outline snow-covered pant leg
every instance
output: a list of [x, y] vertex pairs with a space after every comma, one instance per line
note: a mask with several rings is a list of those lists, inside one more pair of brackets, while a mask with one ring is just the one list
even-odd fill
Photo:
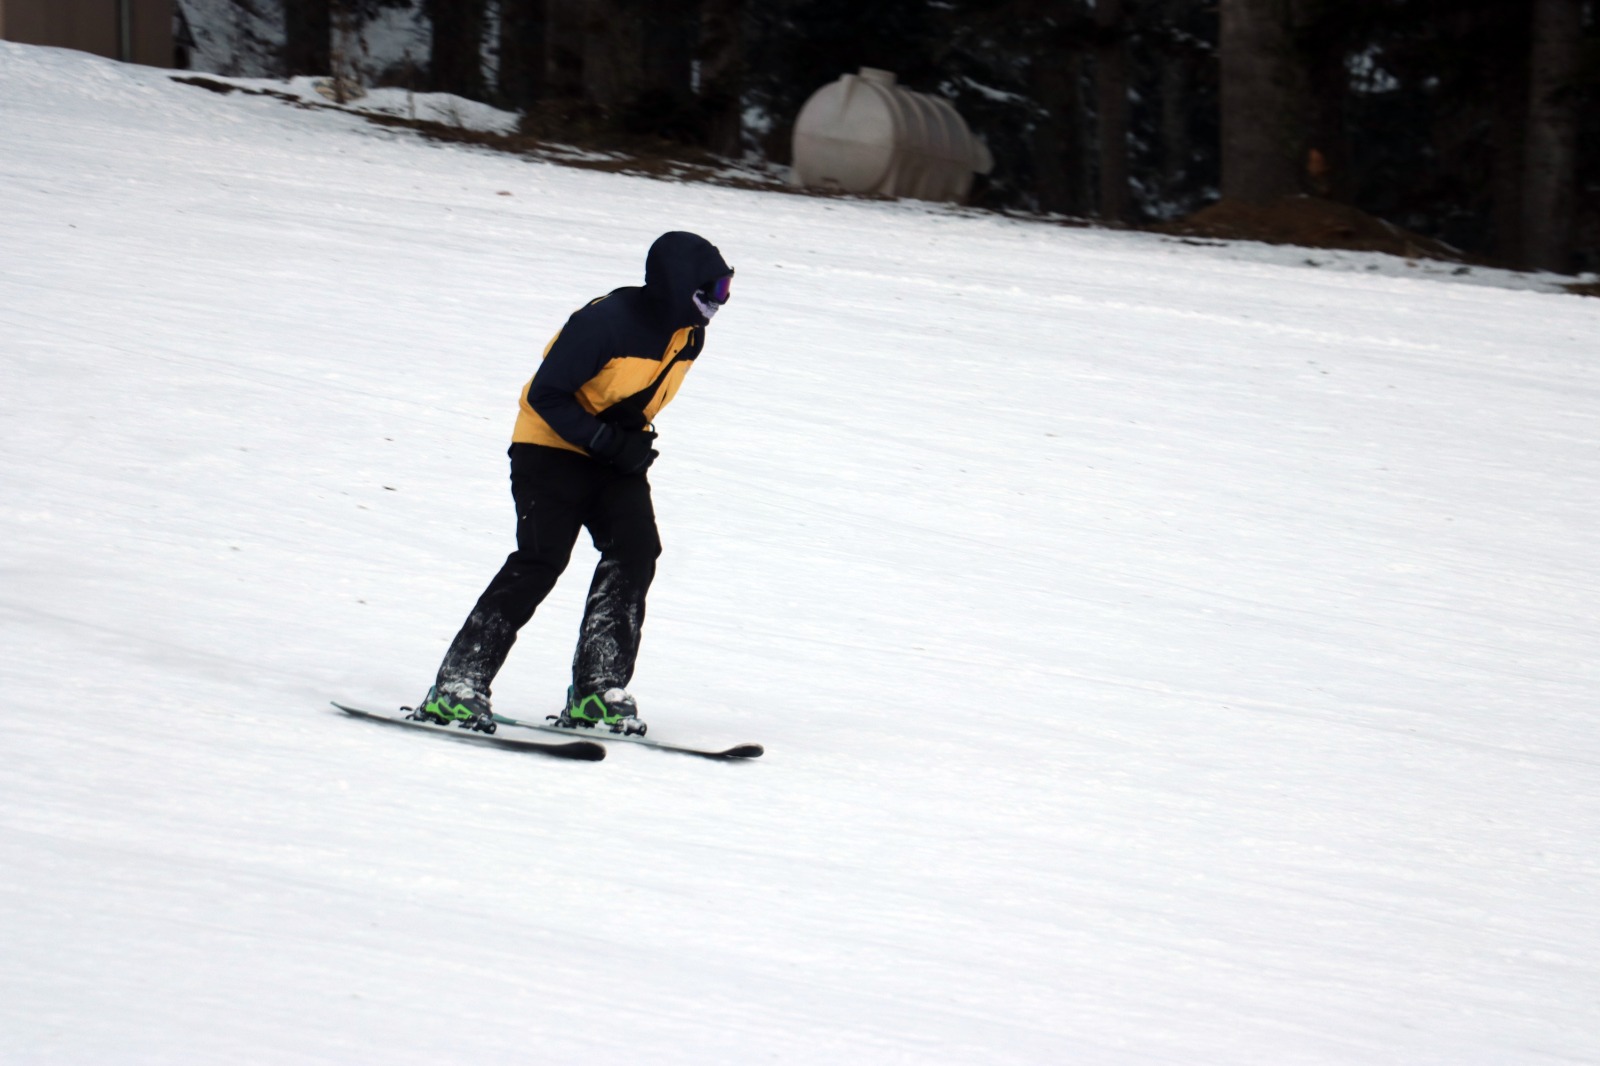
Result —
[[617, 475], [602, 488], [586, 521], [601, 557], [590, 587], [573, 664], [573, 682], [580, 695], [626, 686], [633, 676], [645, 615], [646, 598], [661, 548], [647, 477]]
[[512, 491], [517, 513], [517, 547], [488, 585], [451, 644], [438, 671], [436, 683], [440, 690], [488, 698], [491, 685], [520, 632], [566, 568], [595, 486], [598, 465], [583, 456], [539, 448], [550, 456], [537, 455], [532, 474], [513, 474]]

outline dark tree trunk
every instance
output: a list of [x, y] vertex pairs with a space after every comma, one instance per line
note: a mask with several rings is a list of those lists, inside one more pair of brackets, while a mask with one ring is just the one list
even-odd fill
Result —
[[1295, 41], [1291, 0], [1220, 0], [1221, 119], [1222, 127], [1222, 196], [1250, 203], [1262, 203], [1301, 191], [1300, 176], [1306, 163], [1306, 75]]
[[1035, 167], [1035, 193], [1041, 210], [1079, 216], [1088, 214], [1088, 179], [1086, 163], [1086, 136], [1081, 83], [1083, 56], [1075, 49], [1037, 56], [1033, 65], [1033, 89], [1046, 117], [1033, 130], [1032, 151]]
[[1492, 204], [1491, 213], [1492, 245], [1495, 256], [1508, 264], [1522, 264], [1524, 257], [1523, 228], [1524, 199], [1523, 182], [1526, 151], [1526, 125], [1529, 112], [1528, 29], [1526, 13], [1502, 4], [1508, 17], [1491, 22], [1491, 30], [1511, 41], [1511, 45], [1494, 65], [1489, 106]]
[[1191, 150], [1189, 131], [1189, 96], [1190, 76], [1189, 63], [1175, 56], [1167, 56], [1161, 70], [1159, 83], [1162, 183], [1167, 196], [1173, 196], [1189, 169]]
[[654, 134], [675, 139], [698, 139], [702, 133], [691, 90], [691, 73], [694, 56], [694, 0], [587, 0], [584, 27], [583, 64], [583, 96], [598, 107], [610, 122], [630, 132]]
[[331, 68], [331, 0], [284, 0], [285, 40], [283, 55], [286, 73], [289, 77], [329, 75]]
[[1565, 273], [1571, 268], [1577, 187], [1577, 140], [1578, 118], [1576, 82], [1581, 54], [1582, 30], [1582, 0], [1533, 0], [1529, 104], [1525, 148], [1523, 242], [1525, 266]]
[[430, 54], [430, 83], [433, 90], [480, 100], [486, 96], [483, 74], [482, 51], [485, 23], [485, 0], [427, 0], [427, 10], [432, 20], [433, 33]]
[[710, 151], [726, 157], [738, 157], [742, 151], [742, 108], [741, 97], [745, 72], [743, 54], [743, 30], [744, 0], [700, 0], [698, 49], [699, 77], [698, 94], [705, 117], [705, 140]]
[[[1164, 193], [1171, 196], [1189, 167], [1189, 92], [1191, 77], [1190, 64], [1166, 38], [1167, 47], [1158, 54], [1159, 124], [1161, 175]], [[1170, 34], [1179, 23], [1188, 0], [1166, 0], [1158, 10], [1165, 33]]]
[[641, 14], [632, 0], [587, 0], [575, 5], [581, 12], [582, 95], [609, 115], [617, 112], [627, 99], [630, 83], [637, 77], [641, 59]]
[[1122, 0], [1096, 0], [1095, 19], [1099, 35], [1095, 55], [1097, 127], [1100, 169], [1100, 217], [1106, 221], [1125, 222], [1129, 213], [1128, 151], [1128, 77]]
[[642, 94], [659, 94], [687, 104], [692, 94], [692, 73], [698, 53], [697, 33], [699, 0], [630, 0], [638, 27], [638, 67], [635, 75], [627, 79], [631, 96], [636, 97]]
[[500, 0], [498, 95], [503, 104], [519, 109], [527, 107], [546, 95], [546, 0]]
[[546, 69], [545, 79], [551, 96], [566, 99], [581, 99], [584, 95], [585, 0], [546, 0]]
[[1304, 187], [1319, 196], [1344, 201], [1353, 194], [1350, 178], [1351, 151], [1346, 131], [1345, 116], [1350, 77], [1346, 64], [1346, 42], [1335, 27], [1328, 26], [1321, 30], [1314, 25], [1302, 30], [1308, 46], [1305, 69], [1307, 96], [1306, 150], [1303, 163]]

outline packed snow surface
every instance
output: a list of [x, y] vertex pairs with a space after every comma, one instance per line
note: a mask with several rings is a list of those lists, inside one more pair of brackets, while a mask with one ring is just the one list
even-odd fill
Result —
[[[65, 52], [0, 45], [0, 675], [9, 708], [0, 738], [0, 1061], [29, 1062], [1138, 1063], [1514, 1063], [1600, 1061], [1600, 301], [1416, 277], [1398, 260], [1370, 271], [1310, 269], [1294, 249], [1249, 253], [918, 206], [829, 200], [655, 182], [437, 145], [339, 113], [173, 84], [166, 75]], [[661, 430], [653, 483], [666, 545], [634, 691], [660, 739], [764, 742], [766, 757], [736, 766], [620, 746], [601, 764], [567, 763], [374, 727], [331, 711], [329, 698], [389, 707], [422, 695], [446, 643], [512, 542], [504, 452], [520, 388], [549, 336], [585, 299], [638, 280], [649, 241], [672, 227], [705, 233], [738, 268], [734, 295]], [[559, 701], [594, 552], [585, 544], [495, 685], [500, 710], [535, 718]]]

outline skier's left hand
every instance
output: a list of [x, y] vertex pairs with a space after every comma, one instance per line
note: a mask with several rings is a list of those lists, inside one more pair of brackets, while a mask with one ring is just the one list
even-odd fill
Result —
[[651, 446], [658, 435], [652, 430], [615, 430], [616, 442], [610, 454], [604, 456], [611, 465], [624, 474], [632, 475], [643, 473], [660, 454]]

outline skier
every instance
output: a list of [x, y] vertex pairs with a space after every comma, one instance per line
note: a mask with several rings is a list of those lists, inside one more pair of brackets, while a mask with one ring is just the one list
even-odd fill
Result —
[[648, 250], [644, 285], [618, 288], [575, 311], [545, 349], [542, 363], [522, 393], [509, 453], [518, 545], [486, 588], [443, 657], [434, 684], [412, 717], [494, 732], [489, 689], [521, 629], [564, 571], [581, 527], [588, 529], [600, 556], [586, 601], [562, 725], [603, 724], [621, 733], [644, 733], [634, 698], [627, 692], [639, 646], [646, 596], [661, 549], [646, 472], [657, 456], [652, 418], [672, 399], [704, 344], [705, 327], [728, 299], [733, 272], [714, 245], [694, 233], [676, 231], [661, 235]]

